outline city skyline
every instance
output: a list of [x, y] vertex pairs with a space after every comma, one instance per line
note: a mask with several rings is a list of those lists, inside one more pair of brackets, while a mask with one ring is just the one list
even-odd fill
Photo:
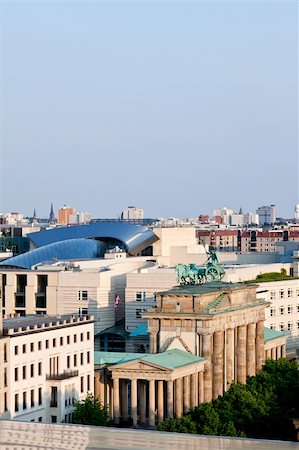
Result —
[[290, 217], [298, 200], [297, 90], [297, 5], [292, 3], [154, 3], [100, 3], [1, 3], [2, 36], [1, 61], [1, 157], [0, 210], [40, 211], [46, 216], [52, 200], [56, 208], [66, 202], [97, 217], [116, 217], [129, 203], [143, 207], [147, 216], [193, 217], [221, 205], [253, 211], [260, 205], [276, 203], [279, 216]]

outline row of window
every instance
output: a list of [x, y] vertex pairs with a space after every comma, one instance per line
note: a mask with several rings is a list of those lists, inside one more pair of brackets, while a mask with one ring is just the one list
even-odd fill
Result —
[[90, 376], [88, 373], [86, 381], [86, 387], [84, 381], [84, 376], [81, 376], [80, 379], [80, 392], [83, 393], [86, 391], [89, 392], [90, 390], [91, 385], [90, 384]]
[[[37, 349], [35, 343], [33, 342], [29, 344], [24, 344], [21, 346], [16, 345], [14, 348], [14, 355], [18, 355], [22, 348], [22, 352], [24, 355], [27, 351], [33, 352], [37, 350], [41, 351], [45, 349], [49, 349], [51, 340], [45, 340], [44, 343], [44, 347], [43, 349], [42, 341], [38, 341], [37, 345]], [[52, 341], [52, 348], [54, 348], [58, 346], [58, 345], [62, 346], [66, 343], [66, 344], [77, 343], [77, 339], [80, 338], [80, 342], [84, 342], [84, 333], [82, 332], [77, 337], [77, 334], [73, 334], [73, 340], [70, 335], [66, 336], [66, 340], [65, 341], [64, 337], [57, 338], [53, 338]], [[89, 330], [86, 334], [86, 340], [90, 340], [90, 333]], [[71, 342], [72, 339], [73, 342]]]
[[[78, 363], [78, 354], [74, 354], [73, 357], [73, 367], [77, 367]], [[70, 369], [71, 367], [71, 355], [67, 355], [67, 368]], [[80, 354], [80, 365], [84, 365], [84, 354], [82, 351]], [[89, 364], [90, 364], [90, 351], [87, 351], [86, 356], [86, 363]]]
[[31, 389], [30, 391], [30, 395], [29, 396], [29, 392], [25, 391], [21, 394], [15, 394], [15, 412], [17, 412], [21, 411], [21, 405], [23, 411], [27, 410], [27, 408], [32, 408], [36, 406], [36, 404], [38, 405], [42, 405], [42, 389], [43, 388], [39, 387], [37, 393], [37, 399], [35, 389]]
[[270, 291], [270, 299], [273, 300], [277, 298], [288, 298], [295, 297], [295, 296], [299, 297], [299, 289], [295, 289], [297, 290], [295, 291], [292, 289], [287, 289], [286, 291], [282, 289], [278, 291]]
[[279, 312], [279, 315], [290, 314], [291, 314], [296, 311], [297, 312], [299, 313], [299, 305], [297, 305], [297, 308], [290, 305], [286, 306], [281, 306], [278, 308], [277, 309], [273, 307], [271, 308], [270, 309], [270, 315], [271, 317], [275, 316], [277, 311]]
[[286, 323], [288, 324], [283, 323], [277, 324], [279, 325], [273, 324], [271, 324], [270, 327], [271, 329], [276, 330], [276, 329], [282, 331], [290, 331], [290, 332], [294, 330], [296, 326], [297, 330], [299, 330], [299, 329], [299, 321], [295, 323], [291, 322]]
[[[33, 364], [30, 364], [29, 373], [27, 373], [27, 366], [25, 365], [22, 366], [22, 371], [19, 370], [19, 367], [15, 367], [14, 372], [14, 381], [16, 382], [22, 379], [24, 380], [30, 377], [30, 378], [34, 378], [35, 376], [35, 364], [31, 363]], [[40, 376], [42, 375], [42, 362], [38, 362], [37, 367], [37, 375]], [[21, 375], [22, 372], [22, 377]]]

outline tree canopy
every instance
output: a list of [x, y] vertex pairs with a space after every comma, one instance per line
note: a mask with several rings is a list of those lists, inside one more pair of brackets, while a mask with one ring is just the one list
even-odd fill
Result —
[[297, 362], [283, 359], [277, 361], [267, 360], [262, 370], [257, 376], [248, 378], [246, 384], [232, 384], [228, 391], [222, 396], [210, 403], [204, 403], [193, 409], [180, 419], [167, 419], [158, 426], [159, 431], [172, 431], [213, 435], [251, 437], [258, 438], [286, 439], [290, 440], [295, 437], [290, 418], [299, 416], [299, 375]]
[[91, 394], [88, 394], [84, 400], [78, 401], [75, 403], [74, 408], [73, 419], [73, 423], [79, 424], [90, 425], [102, 426], [106, 425], [108, 417], [108, 409], [102, 405], [100, 401]]

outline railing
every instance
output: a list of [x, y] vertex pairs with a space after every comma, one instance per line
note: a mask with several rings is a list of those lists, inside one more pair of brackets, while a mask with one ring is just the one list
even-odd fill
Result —
[[79, 372], [78, 370], [69, 370], [67, 371], [62, 372], [64, 373], [56, 374], [50, 374], [46, 375], [46, 380], [62, 380], [78, 376]]

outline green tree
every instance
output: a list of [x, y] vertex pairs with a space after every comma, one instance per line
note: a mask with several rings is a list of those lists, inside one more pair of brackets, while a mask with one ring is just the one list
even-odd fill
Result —
[[80, 424], [88, 425], [105, 426], [107, 422], [108, 416], [108, 409], [102, 405], [100, 401], [91, 394], [88, 394], [85, 400], [77, 401], [74, 406], [73, 423]]

